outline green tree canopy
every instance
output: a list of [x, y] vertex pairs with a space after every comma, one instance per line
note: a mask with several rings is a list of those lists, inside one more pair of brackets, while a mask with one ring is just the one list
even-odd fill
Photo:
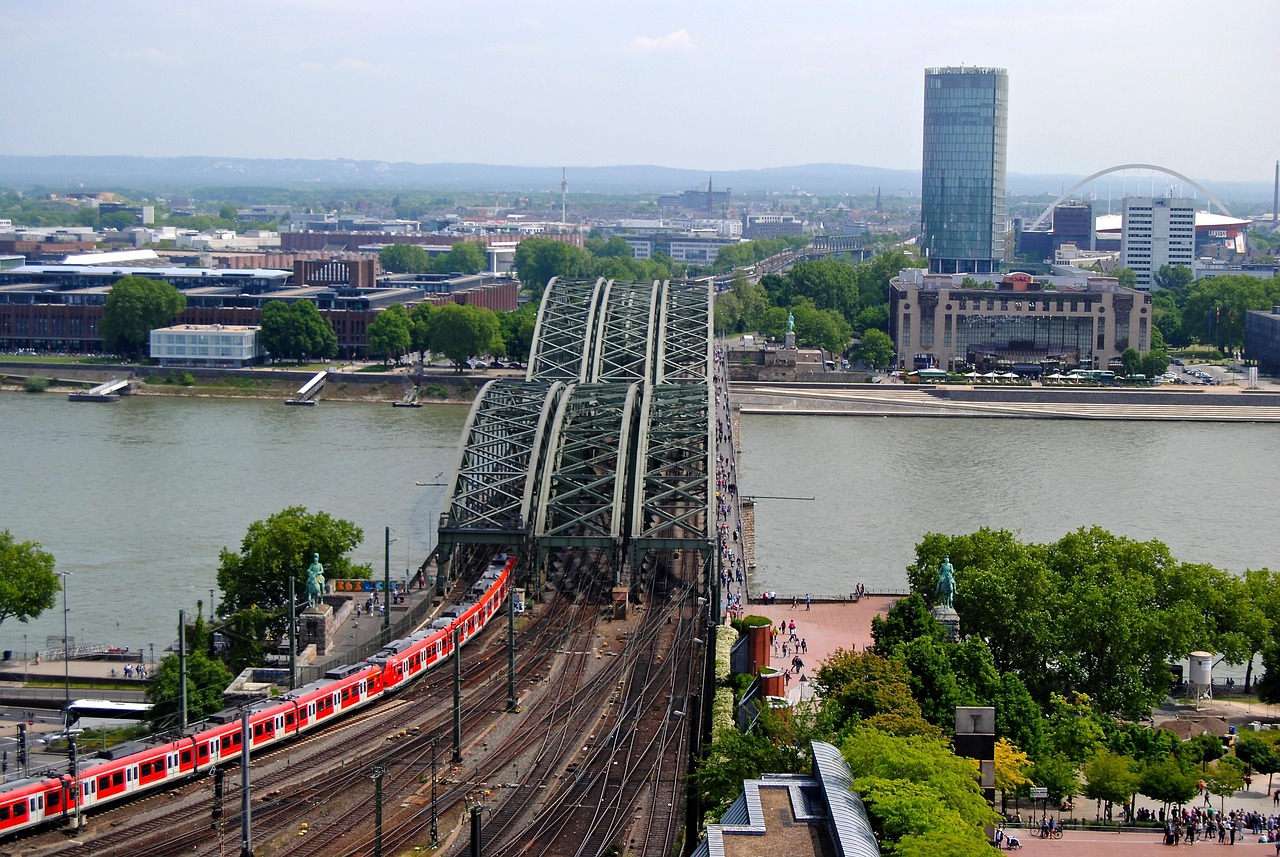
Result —
[[[209, 653], [210, 634], [202, 615], [198, 615], [195, 622], [183, 628], [187, 652], [187, 721], [194, 722], [224, 707], [224, 692], [233, 679], [231, 672]], [[146, 697], [153, 707], [147, 716], [155, 728], [173, 728], [178, 724], [180, 675], [180, 660], [176, 654], [164, 657], [158, 665], [146, 690]]]
[[372, 571], [368, 564], [353, 564], [347, 554], [363, 541], [364, 531], [351, 521], [332, 517], [324, 512], [309, 513], [303, 506], [293, 506], [250, 525], [237, 553], [225, 548], [221, 552], [217, 581], [224, 598], [218, 612], [226, 615], [254, 606], [274, 610], [288, 604], [288, 580], [292, 577], [296, 582], [297, 597], [302, 598], [313, 555], [318, 553], [328, 579], [351, 578], [368, 578]]
[[942, 740], [923, 736], [896, 736], [865, 726], [857, 729], [840, 745], [884, 854], [934, 854], [977, 855], [990, 853], [983, 826], [996, 820], [993, 811], [985, 801], [977, 784], [977, 770], [971, 760], [957, 758]]
[[1146, 764], [1139, 775], [1139, 793], [1164, 804], [1185, 804], [1197, 794], [1199, 779], [1197, 775], [1185, 769], [1175, 757], [1170, 756]]
[[379, 252], [379, 261], [384, 270], [395, 273], [423, 273], [431, 270], [431, 260], [426, 250], [417, 244], [398, 243], [384, 246]]
[[337, 336], [330, 323], [321, 316], [314, 303], [307, 300], [299, 300], [292, 302], [270, 301], [263, 305], [261, 338], [265, 349], [272, 358], [298, 360], [331, 358], [338, 353]]
[[516, 250], [514, 264], [524, 289], [540, 295], [552, 277], [558, 276], [573, 278], [584, 276], [590, 271], [592, 262], [589, 253], [582, 249], [563, 242], [547, 238], [527, 238], [519, 243]]
[[1093, 800], [1098, 800], [1111, 804], [1125, 804], [1138, 789], [1139, 778], [1134, 769], [1137, 764], [1131, 758], [1102, 750], [1086, 763], [1084, 770], [1086, 782], [1083, 791], [1084, 796]]
[[455, 364], [460, 372], [469, 359], [501, 350], [505, 346], [500, 337], [497, 315], [491, 310], [475, 306], [450, 303], [440, 307], [430, 315], [430, 339], [431, 352], [445, 356]]
[[410, 318], [403, 305], [396, 304], [380, 312], [369, 324], [367, 333], [369, 355], [376, 359], [380, 358], [387, 364], [401, 357], [409, 350], [412, 338]]
[[44, 551], [39, 543], [31, 541], [18, 542], [8, 529], [0, 531], [0, 624], [11, 617], [25, 623], [55, 605], [57, 595], [62, 589], [55, 569], [55, 558], [51, 553]]
[[883, 370], [893, 365], [895, 352], [892, 340], [887, 334], [878, 329], [869, 329], [864, 331], [855, 354], [855, 359], [875, 370]]
[[165, 326], [175, 319], [186, 307], [186, 298], [169, 283], [140, 276], [128, 276], [115, 281], [106, 299], [100, 328], [106, 350], [130, 357], [138, 357], [144, 354], [148, 346], [150, 331]]
[[830, 655], [818, 669], [815, 676], [815, 685], [821, 698], [823, 711], [833, 722], [839, 724], [869, 718], [880, 713], [898, 713], [908, 716], [921, 717], [921, 711], [911, 692], [910, 676], [900, 662], [869, 652], [858, 652], [840, 649]]

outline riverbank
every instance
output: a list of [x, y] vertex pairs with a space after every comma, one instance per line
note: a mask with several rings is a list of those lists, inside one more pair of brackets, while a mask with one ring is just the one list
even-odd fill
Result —
[[1137, 389], [1068, 389], [1038, 386], [1007, 388], [959, 385], [852, 384], [732, 384], [733, 403], [745, 414], [769, 414], [894, 417], [954, 417], [1279, 423], [1280, 419], [1280, 389], [1270, 382], [1257, 391], [1236, 387], [1168, 387]]
[[[195, 398], [256, 399], [287, 399], [318, 370], [314, 367], [299, 368], [278, 366], [235, 369], [171, 368], [132, 364], [26, 363], [19, 361], [0, 362], [0, 391], [25, 392], [27, 379], [34, 377], [47, 380], [44, 393], [65, 394], [114, 379], [129, 378], [133, 380], [132, 395]], [[450, 368], [429, 368], [420, 374], [401, 367], [382, 372], [380, 364], [346, 364], [331, 372], [319, 400], [370, 403], [401, 402], [408, 391], [418, 386], [418, 401], [424, 404], [469, 404], [484, 384], [497, 377], [523, 377], [523, 373], [506, 370], [470, 370], [461, 374]]]

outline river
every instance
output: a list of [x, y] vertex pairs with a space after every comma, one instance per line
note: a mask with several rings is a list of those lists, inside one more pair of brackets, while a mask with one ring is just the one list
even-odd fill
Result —
[[[467, 407], [444, 405], [398, 410], [385, 405], [326, 402], [315, 408], [289, 408], [276, 401], [133, 396], [113, 404], [70, 403], [61, 395], [0, 394], [0, 445], [5, 501], [1, 525], [21, 540], [37, 540], [57, 557], [59, 571], [70, 571], [68, 629], [80, 642], [165, 647], [175, 638], [178, 610], [209, 599], [222, 547], [237, 548], [249, 524], [293, 504], [351, 519], [364, 529], [366, 540], [354, 557], [382, 571], [384, 526], [392, 527], [391, 568], [395, 577], [429, 553], [445, 487], [415, 485], [454, 470]], [[1280, 432], [1267, 425], [749, 415], [742, 417], [741, 493], [780, 497], [814, 497], [813, 501], [761, 499], [757, 507], [757, 571], [752, 587], [838, 595], [861, 581], [871, 589], [902, 588], [916, 542], [926, 532], [966, 533], [985, 525], [1018, 530], [1026, 540], [1051, 540], [1076, 527], [1094, 524], [1139, 539], [1160, 538], [1176, 557], [1229, 569], [1280, 568], [1280, 540], [1273, 468], [1280, 457]], [[26, 625], [11, 619], [0, 625], [0, 648], [34, 653], [62, 635], [62, 603]]]

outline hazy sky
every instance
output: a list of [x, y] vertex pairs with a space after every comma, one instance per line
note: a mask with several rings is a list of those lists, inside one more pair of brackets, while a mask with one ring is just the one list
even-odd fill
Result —
[[714, 170], [826, 162], [919, 169], [924, 67], [962, 64], [1006, 67], [1010, 74], [1009, 170], [1085, 174], [1127, 161], [1161, 164], [1203, 180], [1269, 180], [1280, 149], [1279, 1], [1234, 0], [1219, 7], [1201, 0], [933, 0], [713, 2], [315, 0], [108, 3], [98, 0], [40, 3], [0, 0], [0, 78], [7, 83], [0, 109], [0, 155], [108, 154], [331, 158], [426, 162], [456, 161], [547, 166], [646, 164]]

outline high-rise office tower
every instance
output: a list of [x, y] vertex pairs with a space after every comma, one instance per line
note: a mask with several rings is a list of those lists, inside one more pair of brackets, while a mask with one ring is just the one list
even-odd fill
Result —
[[1137, 277], [1136, 286], [1139, 290], [1148, 291], [1154, 286], [1154, 276], [1163, 265], [1193, 267], [1195, 259], [1195, 200], [1190, 198], [1125, 197], [1123, 201], [1121, 265], [1134, 271]]
[[922, 246], [934, 273], [988, 273], [997, 271], [1004, 254], [1006, 214], [1006, 160], [1008, 100], [1008, 77], [1005, 68], [947, 67], [926, 70], [925, 84], [922, 189]]

